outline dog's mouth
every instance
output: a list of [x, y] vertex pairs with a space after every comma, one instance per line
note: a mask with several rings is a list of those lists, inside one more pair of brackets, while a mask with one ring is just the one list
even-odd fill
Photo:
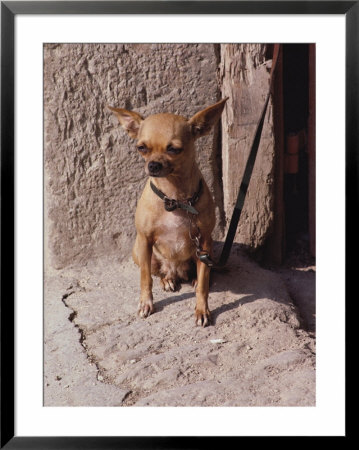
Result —
[[149, 176], [159, 178], [163, 177], [167, 177], [171, 172], [171, 171], [164, 174], [162, 173], [153, 173], [149, 172], [149, 174], [148, 172]]
[[149, 175], [153, 177], [160, 178], [161, 177], [165, 177], [161, 174], [153, 173], [149, 172]]

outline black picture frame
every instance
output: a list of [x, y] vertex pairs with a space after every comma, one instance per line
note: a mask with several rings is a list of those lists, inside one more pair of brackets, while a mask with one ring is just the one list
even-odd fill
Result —
[[[14, 73], [15, 50], [14, 46], [15, 16], [19, 14], [209, 14], [334, 14], [345, 15], [346, 25], [346, 203], [346, 239], [348, 251], [348, 236], [351, 236], [350, 247], [357, 232], [357, 219], [348, 220], [348, 211], [354, 195], [357, 206], [358, 180], [358, 162], [359, 134], [357, 130], [359, 102], [359, 1], [167, 1], [47, 1], [3, 1], [1, 5], [1, 440], [0, 447], [8, 449], [59, 449], [176, 448], [199, 448], [216, 444], [219, 438], [224, 445], [227, 438], [219, 437], [108, 437], [35, 437], [15, 436], [14, 371], [14, 233], [14, 97]], [[346, 265], [349, 257], [346, 251]], [[347, 288], [349, 279], [346, 275]]]

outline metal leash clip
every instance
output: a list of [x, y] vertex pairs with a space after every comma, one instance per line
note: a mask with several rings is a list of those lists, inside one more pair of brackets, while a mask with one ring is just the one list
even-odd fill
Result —
[[208, 252], [201, 250], [203, 251], [199, 251], [197, 248], [196, 254], [198, 258], [201, 262], [205, 264], [209, 267], [211, 267], [215, 264], [214, 263], [211, 259]]

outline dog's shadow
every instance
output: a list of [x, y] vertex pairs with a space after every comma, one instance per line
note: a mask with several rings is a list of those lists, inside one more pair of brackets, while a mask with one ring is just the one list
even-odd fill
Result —
[[195, 297], [195, 292], [193, 291], [194, 292], [189, 292], [181, 294], [177, 294], [175, 293], [171, 296], [158, 301], [155, 301], [154, 305], [155, 307], [155, 311], [158, 312], [162, 311], [165, 308], [171, 304], [183, 301]]
[[[282, 303], [288, 303], [282, 296], [273, 295], [273, 290], [270, 286], [273, 282], [273, 274], [261, 268], [241, 252], [239, 244], [234, 244], [231, 256], [227, 265], [224, 269], [218, 270], [214, 269], [211, 274], [210, 293], [219, 293], [228, 291], [241, 296], [235, 300], [221, 305], [211, 310], [211, 324], [215, 325], [217, 318], [222, 314], [232, 310], [236, 309], [241, 305], [255, 301], [260, 298], [265, 298], [271, 290], [271, 298], [275, 301]], [[186, 300], [191, 298], [195, 299], [195, 288], [193, 291], [180, 294], [175, 294], [171, 296], [155, 302], [155, 309], [160, 312], [168, 305]]]
[[[254, 301], [259, 298], [257, 295], [245, 295], [232, 302], [224, 304], [218, 307], [211, 310], [211, 324], [215, 325], [217, 317], [222, 314], [229, 311], [236, 309], [241, 305]], [[155, 303], [155, 309], [157, 313], [161, 311], [171, 304], [183, 301], [189, 299], [195, 299], [195, 291], [191, 292], [182, 294], [174, 295], [156, 302]]]

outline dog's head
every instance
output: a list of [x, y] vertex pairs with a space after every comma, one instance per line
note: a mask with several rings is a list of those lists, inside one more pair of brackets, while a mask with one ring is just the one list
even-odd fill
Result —
[[188, 119], [178, 115], [166, 113], [151, 115], [145, 119], [138, 113], [119, 108], [109, 107], [112, 112], [114, 112], [123, 128], [126, 130], [129, 136], [137, 140], [137, 149], [141, 154], [145, 160], [145, 170], [147, 174], [153, 177], [166, 177], [171, 174], [178, 175], [190, 165], [194, 163], [194, 143], [196, 139], [209, 133], [212, 127], [219, 119], [228, 97], [211, 106], [195, 114], [192, 118]]

